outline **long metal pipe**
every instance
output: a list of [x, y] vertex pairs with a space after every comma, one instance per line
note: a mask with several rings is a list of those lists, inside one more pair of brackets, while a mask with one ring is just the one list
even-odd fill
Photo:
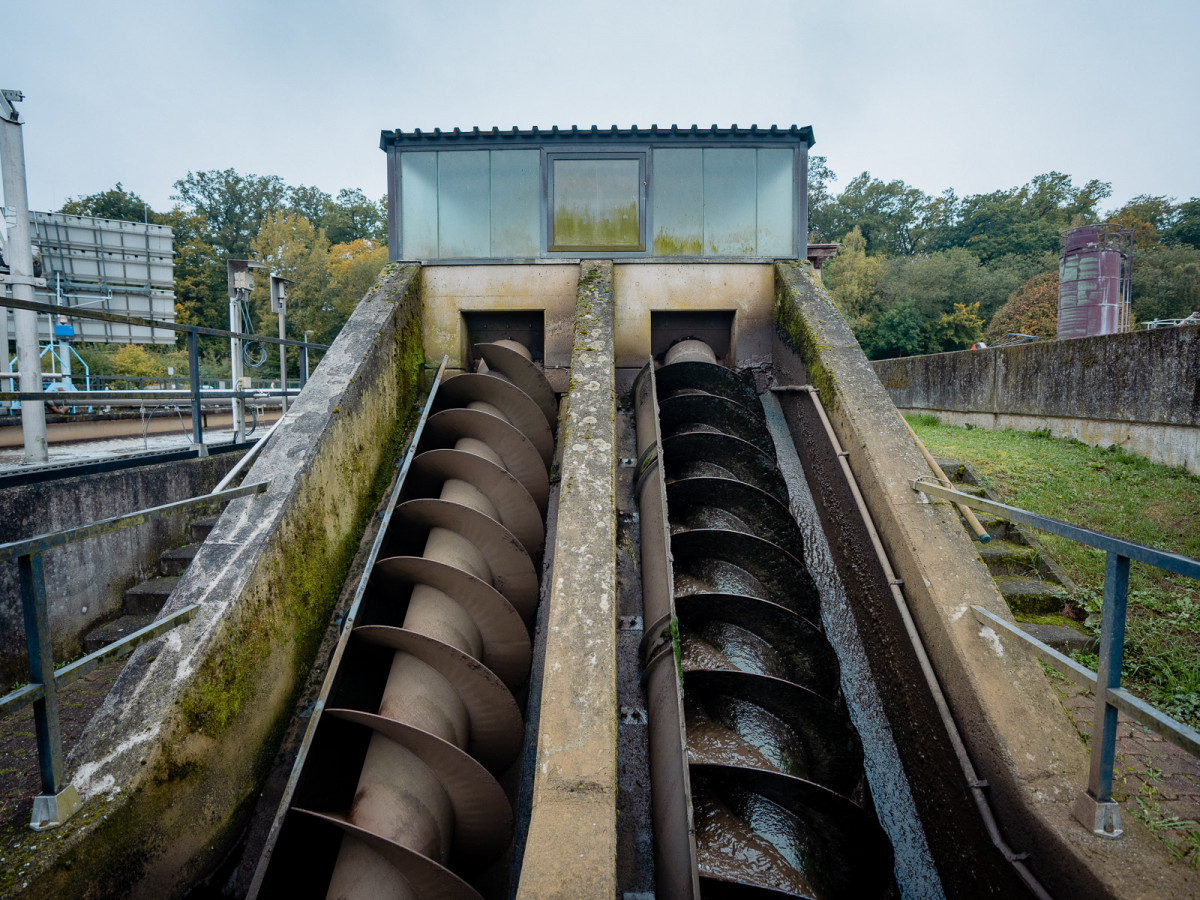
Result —
[[[6, 97], [0, 100], [0, 166], [3, 170], [3, 185], [8, 218], [8, 259], [13, 300], [28, 302], [34, 301], [33, 264], [21, 119]], [[26, 392], [41, 392], [41, 362], [38, 352], [37, 313], [22, 309], [14, 309], [20, 390]], [[48, 460], [44, 403], [38, 399], [23, 402], [21, 413], [25, 450], [24, 463], [32, 465], [45, 464]]]
[[1039, 900], [1053, 900], [1023, 861], [1025, 854], [1018, 854], [1010, 848], [1002, 836], [984, 789], [988, 783], [979, 779], [956, 724], [900, 587], [900, 581], [894, 572], [844, 451], [834, 431], [815, 387], [805, 385], [772, 389], [779, 392], [800, 391], [809, 395], [840, 465], [889, 586], [907, 635], [913, 648], [944, 727], [989, 837], [1023, 882]]

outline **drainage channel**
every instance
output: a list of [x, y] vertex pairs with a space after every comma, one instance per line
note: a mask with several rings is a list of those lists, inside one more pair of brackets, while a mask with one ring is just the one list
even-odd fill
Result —
[[530, 628], [536, 611], [557, 414], [554, 393], [522, 344], [501, 341], [476, 347], [483, 361], [477, 372], [460, 374], [434, 387], [435, 392], [375, 562], [305, 744], [249, 894], [264, 897], [477, 897], [505, 892], [514, 830], [513, 795], [524, 734], [522, 707], [531, 664]]
[[775, 460], [775, 447], [754, 387], [718, 363], [709, 345], [686, 340], [671, 348], [661, 369], [648, 364], [635, 385], [638, 458], [637, 469], [645, 630], [641, 648], [650, 728], [650, 774], [656, 855], [656, 885], [658, 897], [882, 897], [894, 891], [892, 846], [876, 817], [864, 772], [862, 746], [841, 693], [837, 657], [823, 631], [818, 590], [803, 560], [803, 538], [788, 507], [788, 490]]

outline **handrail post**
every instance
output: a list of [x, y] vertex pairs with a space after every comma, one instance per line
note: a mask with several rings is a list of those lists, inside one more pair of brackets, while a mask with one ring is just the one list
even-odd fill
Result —
[[1108, 692], [1120, 687], [1124, 645], [1130, 559], [1113, 551], [1106, 553], [1106, 567], [1095, 699], [1095, 707], [1088, 789], [1076, 802], [1075, 815], [1087, 827], [1100, 836], [1117, 837], [1122, 833], [1119, 806], [1112, 798], [1112, 789], [1118, 710], [1110, 701]]
[[301, 391], [305, 387], [308, 376], [308, 344], [306, 343], [299, 347], [299, 381]]
[[198, 456], [202, 457], [209, 456], [208, 451], [203, 439], [203, 430], [198, 345], [198, 334], [193, 331], [188, 331], [189, 380], [191, 393], [193, 442], [196, 447]]
[[64, 762], [62, 749], [58, 701], [42, 557], [41, 553], [35, 552], [19, 557], [18, 565], [29, 669], [31, 682], [42, 684], [43, 694], [33, 705], [42, 792], [34, 799], [31, 828], [40, 830], [57, 826], [67, 819], [79, 806], [80, 801], [73, 786], [64, 784]]

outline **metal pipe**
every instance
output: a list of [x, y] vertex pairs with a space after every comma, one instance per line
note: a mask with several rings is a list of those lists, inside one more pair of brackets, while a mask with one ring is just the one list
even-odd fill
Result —
[[811, 386], [796, 388], [809, 394], [825, 431], [827, 438], [839, 461], [844, 476], [890, 588], [897, 609], [958, 762], [989, 837], [1023, 882], [1039, 900], [1053, 900], [1023, 861], [1026, 854], [1015, 853], [1007, 844], [1000, 831], [984, 789], [988, 783], [979, 779], [952, 714], [909, 609], [869, 511], [847, 459], [829, 420], [815, 388]]
[[[932, 455], [904, 417], [900, 416], [917, 447], [938, 478], [945, 486], [953, 489], [953, 485]], [[960, 503], [955, 503], [957, 508], [981, 543], [988, 543], [992, 539], [970, 508]]]
[[[14, 300], [33, 302], [35, 281], [34, 277], [21, 118], [12, 106], [10, 101], [23, 99], [19, 92], [5, 91], [0, 103], [0, 167], [3, 171], [4, 194], [10, 225], [8, 229], [8, 262], [10, 270], [8, 277]], [[38, 351], [37, 313], [17, 308], [14, 312], [20, 389], [25, 392], [41, 392], [41, 363]], [[23, 401], [21, 417], [25, 452], [23, 463], [29, 465], [45, 464], [48, 460], [44, 403], [40, 400]]]

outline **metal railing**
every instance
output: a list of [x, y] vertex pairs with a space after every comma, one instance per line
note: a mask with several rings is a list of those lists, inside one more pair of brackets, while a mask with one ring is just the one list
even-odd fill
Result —
[[913, 489], [940, 499], [952, 501], [1042, 531], [1064, 537], [1106, 552], [1098, 672], [1092, 671], [978, 605], [971, 608], [978, 622], [1025, 641], [1035, 655], [1070, 679], [1094, 691], [1096, 702], [1087, 793], [1079, 795], [1074, 811], [1077, 819], [1096, 834], [1115, 838], [1122, 833], [1118, 804], [1112, 798], [1118, 710], [1192, 755], [1200, 756], [1200, 732], [1166, 715], [1121, 688], [1130, 561], [1136, 561], [1194, 579], [1200, 579], [1200, 560], [1148, 547], [920, 479], [911, 481]]
[[32, 704], [41, 779], [41, 792], [34, 800], [31, 827], [37, 830], [58, 826], [79, 808], [80, 802], [76, 789], [65, 780], [59, 713], [58, 690], [117, 657], [191, 619], [199, 607], [193, 603], [56, 671], [54, 665], [42, 554], [46, 551], [167, 517], [265, 491], [268, 485], [266, 481], [224, 490], [14, 542], [0, 545], [0, 562], [14, 560], [18, 563], [30, 682], [0, 698], [0, 718]]
[[[308, 380], [308, 350], [328, 350], [328, 345], [156, 320], [148, 318], [21, 300], [0, 295], [0, 307], [105, 321], [172, 331], [187, 335], [189, 366], [189, 388], [180, 390], [35, 392], [0, 391], [0, 402], [44, 402], [59, 405], [79, 405], [91, 403], [103, 403], [107, 405], [136, 405], [149, 401], [191, 401], [192, 440], [200, 454], [204, 455], [202, 412], [202, 401], [260, 398], [264, 396], [289, 396], [297, 393], [288, 389], [224, 390], [202, 389], [199, 367], [198, 339], [200, 335], [232, 338], [253, 342], [298, 347], [300, 355], [299, 383], [301, 391]], [[15, 378], [16, 374], [2, 373], [0, 378]]]

